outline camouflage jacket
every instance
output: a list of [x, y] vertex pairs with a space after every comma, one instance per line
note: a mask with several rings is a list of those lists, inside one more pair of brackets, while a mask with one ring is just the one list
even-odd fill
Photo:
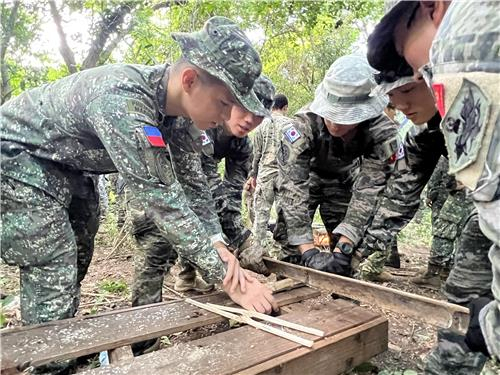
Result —
[[285, 116], [279, 114], [273, 113], [271, 118], [266, 118], [262, 123], [255, 131], [252, 138], [253, 150], [253, 158], [250, 176], [268, 179], [275, 178], [278, 173], [278, 167], [276, 157], [282, 134], [281, 129], [284, 124], [291, 121], [291, 119]]
[[404, 145], [404, 157], [397, 160], [394, 173], [392, 174], [382, 195], [372, 222], [366, 232], [363, 245], [365, 256], [376, 250], [386, 251], [391, 241], [399, 232], [413, 217], [418, 209], [420, 202], [420, 196], [435, 168], [441, 155], [447, 156], [443, 136], [439, 129], [440, 117], [437, 113], [434, 118], [430, 120], [426, 127], [414, 127], [408, 132]]
[[[231, 199], [233, 204], [241, 208], [242, 195], [243, 187], [248, 177], [252, 158], [252, 145], [248, 137], [240, 138], [228, 134], [222, 126], [214, 129], [210, 129], [206, 131], [207, 136], [210, 143], [203, 146], [202, 159], [203, 170], [207, 178], [209, 186], [216, 204], [218, 200]], [[222, 179], [218, 171], [218, 164], [224, 158], [224, 176]]]
[[141, 202], [147, 214], [174, 246], [179, 255], [197, 265], [210, 281], [220, 281], [225, 275], [224, 265], [210, 242], [207, 234], [200, 221], [190, 208], [173, 170], [168, 147], [164, 140], [168, 135], [164, 132], [175, 120], [165, 115], [166, 83], [169, 79], [166, 65], [153, 67], [137, 65], [114, 64], [86, 70], [26, 92], [0, 106], [2, 171], [4, 175], [41, 189], [68, 207], [66, 179], [60, 177], [66, 173], [78, 173], [82, 171], [98, 174], [118, 171], [134, 194]]
[[360, 158], [362, 159], [360, 172], [353, 186], [353, 194], [344, 220], [333, 232], [348, 237], [356, 243], [360, 240], [369, 219], [374, 211], [378, 194], [384, 189], [388, 177], [392, 169], [391, 159], [397, 150], [397, 143], [396, 139], [397, 125], [384, 115], [364, 122], [357, 126], [353, 139], [346, 143], [340, 138], [331, 136], [323, 122], [322, 118], [311, 112], [306, 107], [294, 116], [293, 122], [282, 129], [283, 135], [278, 154], [279, 176], [278, 182], [279, 196], [285, 220], [287, 224], [288, 240], [292, 246], [312, 242], [311, 220], [308, 211], [310, 173], [334, 179], [338, 179], [342, 182], [350, 179], [353, 169], [357, 168]]

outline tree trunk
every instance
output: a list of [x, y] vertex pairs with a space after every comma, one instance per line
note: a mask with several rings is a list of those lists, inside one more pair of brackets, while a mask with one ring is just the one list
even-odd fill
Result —
[[55, 3], [55, 1], [49, 1], [52, 17], [56, 25], [57, 30], [60, 40], [60, 45], [59, 50], [69, 70], [70, 74], [77, 72], [76, 61], [73, 53], [67, 42], [66, 36], [62, 27], [62, 19]]
[[[0, 43], [0, 65], [1, 83], [0, 100], [0, 104], [2, 104], [10, 98], [12, 90], [10, 85], [10, 81], [7, 67], [5, 61], [5, 57], [7, 48], [13, 33], [14, 24], [17, 18], [17, 14], [20, 3], [20, 1], [15, 1], [11, 10], [8, 22], [3, 28], [3, 36]], [[5, 5], [4, 3], [2, 7]]]

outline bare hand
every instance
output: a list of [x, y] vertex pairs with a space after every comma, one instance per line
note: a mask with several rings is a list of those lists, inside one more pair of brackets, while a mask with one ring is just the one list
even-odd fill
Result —
[[270, 314], [272, 310], [276, 311], [278, 310], [278, 306], [274, 298], [270, 289], [255, 279], [252, 278], [252, 282], [247, 285], [247, 291], [243, 293], [238, 287], [234, 292], [225, 287], [224, 290], [235, 303], [248, 310], [253, 310], [262, 313]]
[[238, 285], [242, 293], [245, 293], [247, 288], [247, 282], [252, 283], [254, 279], [250, 276], [241, 268], [239, 263], [235, 256], [223, 245], [216, 244], [218, 245], [214, 245], [219, 254], [219, 255], [223, 262], [227, 263], [226, 275], [223, 281], [223, 287], [225, 288], [230, 285], [230, 289], [231, 293], [234, 293]]

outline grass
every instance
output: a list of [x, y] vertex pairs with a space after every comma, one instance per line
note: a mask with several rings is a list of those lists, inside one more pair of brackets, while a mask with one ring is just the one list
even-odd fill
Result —
[[427, 207], [422, 210], [419, 210], [413, 220], [402, 230], [398, 236], [398, 243], [414, 247], [431, 247], [432, 237], [431, 210]]
[[101, 292], [105, 292], [110, 294], [127, 295], [128, 293], [128, 285], [126, 281], [122, 279], [115, 280], [111, 279], [105, 279], [98, 284], [98, 288]]

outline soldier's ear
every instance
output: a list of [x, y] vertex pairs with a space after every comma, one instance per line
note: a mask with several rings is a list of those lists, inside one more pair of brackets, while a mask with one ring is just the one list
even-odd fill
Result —
[[450, 1], [420, 1], [420, 5], [425, 16], [430, 18], [435, 27], [438, 28], [450, 4]]
[[198, 79], [198, 73], [195, 68], [189, 67], [185, 67], [181, 72], [181, 81], [182, 87], [185, 92], [190, 93], [195, 85]]

